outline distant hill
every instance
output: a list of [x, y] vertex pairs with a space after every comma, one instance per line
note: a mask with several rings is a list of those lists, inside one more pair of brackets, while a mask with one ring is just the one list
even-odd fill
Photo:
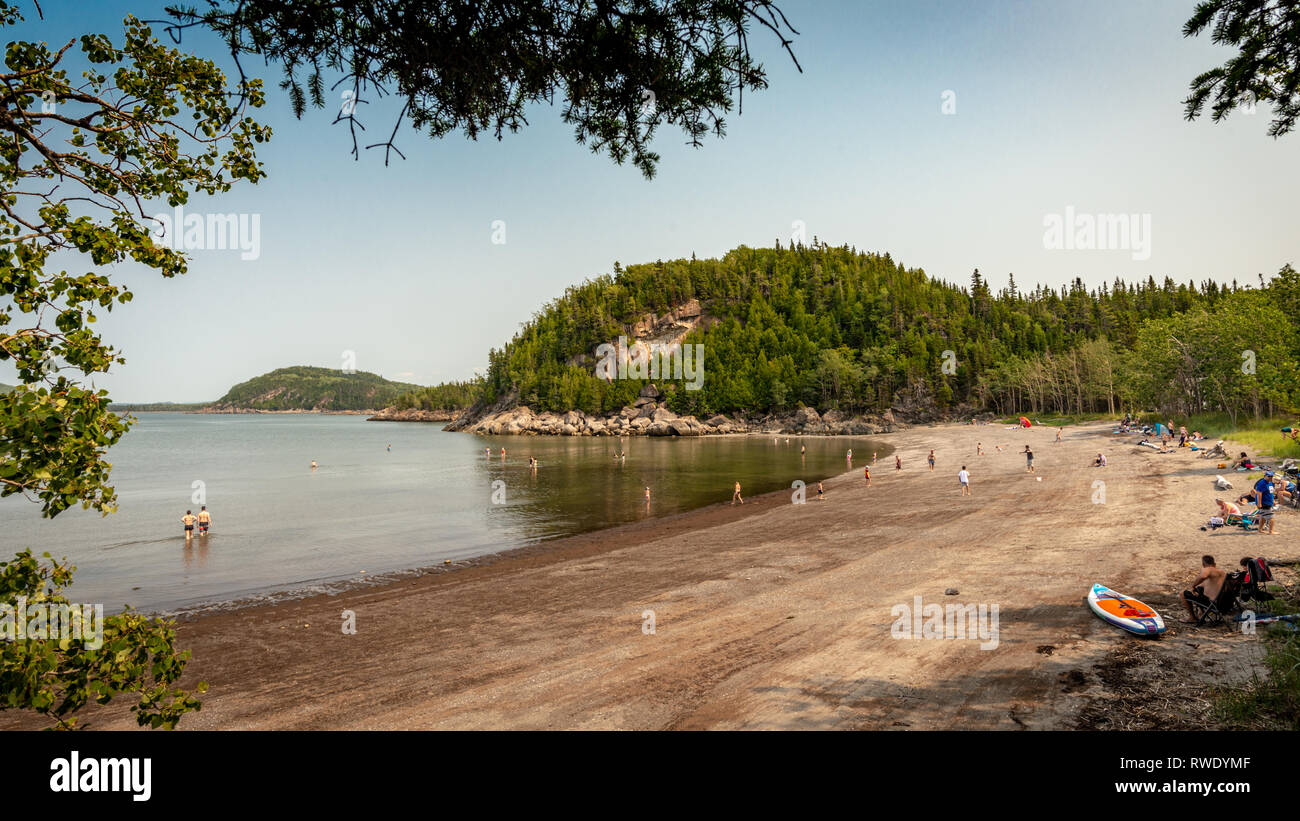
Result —
[[277, 369], [233, 386], [221, 399], [202, 409], [209, 411], [253, 410], [262, 411], [355, 411], [381, 409], [391, 405], [398, 396], [419, 389], [417, 385], [387, 380], [375, 374], [361, 371], [349, 373], [336, 369], [307, 366], [295, 366]]
[[8, 393], [13, 390], [15, 386], [0, 383], [0, 394]]
[[162, 402], [158, 403], [110, 403], [109, 410], [116, 412], [193, 412], [206, 407], [208, 403], [185, 403]]

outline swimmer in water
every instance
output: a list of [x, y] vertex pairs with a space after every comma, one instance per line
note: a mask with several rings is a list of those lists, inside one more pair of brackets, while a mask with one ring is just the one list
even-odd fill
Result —
[[315, 471], [317, 468], [317, 464], [315, 460], [311, 460], [311, 470]]

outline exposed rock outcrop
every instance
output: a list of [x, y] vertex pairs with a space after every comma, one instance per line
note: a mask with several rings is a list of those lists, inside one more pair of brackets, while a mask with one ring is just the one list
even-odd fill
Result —
[[[813, 435], [869, 435], [892, 431], [897, 425], [887, 412], [885, 417], [867, 416], [846, 417], [837, 410], [822, 415], [812, 408], [801, 408], [795, 412], [757, 417], [716, 415], [703, 422], [691, 415], [681, 416], [653, 401], [638, 407], [634, 405], [601, 415], [592, 415], [576, 410], [560, 413], [548, 411], [537, 413], [527, 406], [501, 407], [486, 413], [466, 413], [456, 419], [444, 429], [488, 435], [626, 436], [632, 435], [693, 437], [707, 435], [754, 433]], [[404, 412], [390, 416], [385, 413], [374, 418], [401, 421], [421, 421]]]
[[382, 410], [369, 417], [367, 421], [425, 422], [450, 422], [460, 411], [442, 410], [427, 410], [411, 409], [399, 410], [393, 406]]

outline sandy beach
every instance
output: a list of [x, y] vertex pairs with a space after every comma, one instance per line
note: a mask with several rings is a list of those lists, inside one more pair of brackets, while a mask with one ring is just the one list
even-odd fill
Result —
[[[341, 593], [196, 617], [179, 625], [180, 645], [194, 652], [183, 684], [210, 683], [202, 711], [181, 721], [184, 729], [896, 729], [1189, 728], [1205, 726], [1207, 686], [1243, 682], [1259, 669], [1260, 640], [1221, 628], [1194, 629], [1179, 623], [1178, 592], [1190, 585], [1204, 552], [1231, 570], [1244, 555], [1293, 558], [1300, 554], [1300, 515], [1280, 512], [1275, 536], [1198, 529], [1213, 509], [1215, 467], [1186, 450], [1162, 455], [1110, 434], [1111, 424], [1070, 427], [1057, 445], [1054, 428], [1008, 429], [1001, 425], [916, 427], [884, 437], [902, 455], [903, 471], [882, 457], [866, 488], [859, 453], [851, 470], [826, 483], [826, 498], [793, 505], [788, 491], [729, 507], [730, 486], [719, 486], [719, 506], [553, 542], [474, 566]], [[997, 604], [1000, 615], [997, 647], [983, 650], [979, 639], [894, 639], [891, 610], [920, 598], [926, 604]], [[1159, 640], [1133, 637], [1093, 617], [1082, 600], [1094, 581], [1156, 605], [1171, 626]], [[98, 728], [134, 728], [125, 699], [81, 719]], [[972, 496], [959, 496], [956, 473], [964, 463], [972, 475]], [[1024, 444], [1034, 448], [1037, 474], [1025, 473]], [[355, 612], [356, 635], [341, 632], [344, 610]], [[0, 728], [39, 726], [1, 713]], [[1089, 466], [1099, 450], [1110, 459], [1105, 469]], [[939, 466], [930, 474], [924, 458], [933, 447]]]

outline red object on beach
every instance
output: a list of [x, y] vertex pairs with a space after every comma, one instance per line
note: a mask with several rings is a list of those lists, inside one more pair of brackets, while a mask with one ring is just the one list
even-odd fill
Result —
[[1031, 427], [1031, 421], [1026, 417], [1022, 416], [1019, 420], [1022, 427], [1028, 428]]

